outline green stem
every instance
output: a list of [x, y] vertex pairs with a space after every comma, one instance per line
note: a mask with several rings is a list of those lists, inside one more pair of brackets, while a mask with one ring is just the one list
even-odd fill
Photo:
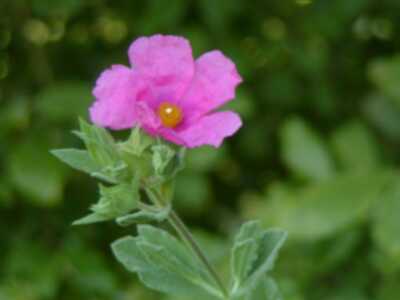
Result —
[[[202, 263], [210, 275], [214, 280], [219, 287], [224, 297], [227, 299], [229, 298], [229, 294], [224, 284], [212, 265], [195, 240], [189, 229], [187, 227], [177, 214], [172, 210], [171, 211], [168, 218], [168, 220], [174, 228], [181, 238], [189, 247]], [[155, 204], [162, 206], [164, 205], [163, 201], [157, 197], [153, 191], [147, 190], [149, 196]]]
[[225, 286], [217, 273], [197, 243], [189, 230], [177, 214], [173, 211], [171, 211], [169, 217], [169, 221], [181, 237], [190, 247], [200, 260], [218, 285], [222, 292], [226, 299], [228, 296], [228, 292], [225, 287]]

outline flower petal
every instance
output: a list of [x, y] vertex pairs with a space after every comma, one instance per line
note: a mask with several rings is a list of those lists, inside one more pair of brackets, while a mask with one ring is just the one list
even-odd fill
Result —
[[203, 117], [186, 129], [178, 133], [179, 137], [184, 141], [185, 145], [189, 148], [196, 147], [207, 144], [216, 147], [220, 146], [224, 138], [231, 136], [241, 127], [242, 123], [240, 117], [236, 113], [229, 111], [224, 112], [217, 112]]
[[131, 65], [145, 78], [149, 81], [152, 88], [152, 92], [157, 97], [156, 103], [150, 103], [153, 108], [161, 101], [175, 101], [180, 98], [183, 93], [192, 79], [194, 72], [194, 62], [191, 47], [188, 41], [181, 37], [166, 35], [155, 35], [150, 37], [141, 37], [134, 41], [129, 48], [128, 53]]
[[242, 80], [236, 69], [235, 65], [230, 59], [226, 57], [219, 51], [215, 50], [204, 54], [195, 61], [195, 72], [193, 80], [186, 93], [182, 98], [182, 105], [189, 108], [189, 110], [193, 112], [194, 116], [202, 115], [217, 108], [235, 97], [235, 88]]
[[92, 122], [100, 126], [115, 129], [124, 129], [133, 127], [136, 122], [134, 109], [135, 103], [140, 93], [144, 92], [146, 88], [145, 84], [138, 74], [131, 69], [121, 65], [113, 65], [112, 67], [102, 72], [96, 83], [93, 93], [96, 99], [95, 103], [90, 108], [90, 115]]
[[155, 113], [148, 105], [145, 101], [137, 101], [135, 105], [134, 116], [138, 124], [149, 133], [149, 134], [154, 136], [157, 135], [157, 131], [160, 126], [161, 126], [161, 122], [160, 119]]
[[135, 115], [137, 122], [146, 132], [148, 134], [152, 136], [160, 136], [169, 141], [173, 143], [181, 145], [185, 145], [183, 140], [182, 140], [174, 129], [162, 126], [162, 123], [160, 119], [152, 109], [148, 106], [146, 102], [142, 101], [138, 101], [135, 110]]
[[162, 127], [160, 127], [158, 131], [158, 135], [159, 135], [170, 142], [174, 143], [178, 145], [184, 146], [186, 145], [184, 140], [180, 137], [179, 133], [174, 130], [170, 128]]

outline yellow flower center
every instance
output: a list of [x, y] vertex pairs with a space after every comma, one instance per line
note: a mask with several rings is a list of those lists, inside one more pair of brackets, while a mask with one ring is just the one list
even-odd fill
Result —
[[168, 102], [163, 102], [159, 105], [158, 110], [158, 114], [160, 118], [162, 123], [165, 127], [172, 128], [176, 127], [182, 120], [182, 110], [177, 106]]

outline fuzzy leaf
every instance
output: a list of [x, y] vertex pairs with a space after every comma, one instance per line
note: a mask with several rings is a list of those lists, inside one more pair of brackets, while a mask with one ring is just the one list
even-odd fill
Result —
[[198, 263], [193, 258], [186, 248], [174, 238], [163, 230], [157, 229], [148, 225], [142, 225], [138, 227], [139, 236], [135, 238], [131, 237], [125, 237], [113, 243], [112, 246], [113, 252], [119, 262], [121, 262], [129, 271], [138, 273], [139, 277], [147, 287], [163, 292], [177, 295], [198, 294], [203, 295], [204, 299], [214, 299], [214, 296], [218, 294], [218, 291], [203, 279], [203, 271], [199, 269]]
[[138, 223], [143, 223], [155, 221], [157, 222], [161, 222], [165, 220], [168, 216], [170, 212], [171, 208], [170, 206], [166, 206], [165, 208], [150, 210], [143, 210], [124, 216], [117, 218], [116, 221], [120, 226], [127, 226]]
[[259, 282], [273, 267], [279, 251], [287, 237], [287, 233], [281, 230], [275, 229], [263, 231], [258, 221], [251, 221], [244, 224], [235, 238], [235, 242], [232, 253], [232, 268], [233, 280], [232, 294], [236, 296], [246, 295], [245, 294], [259, 284]]
[[98, 166], [89, 155], [88, 151], [75, 149], [57, 149], [50, 152], [60, 160], [68, 165], [73, 168], [90, 174], [99, 171], [99, 167]]
[[250, 221], [245, 223], [241, 226], [241, 227], [238, 233], [235, 238], [235, 243], [239, 243], [248, 240], [246, 239], [257, 238], [262, 234], [262, 229], [259, 221]]
[[233, 290], [235, 291], [239, 288], [242, 283], [246, 278], [252, 267], [252, 265], [257, 258], [257, 253], [258, 247], [257, 240], [253, 239], [249, 239], [236, 245], [235, 245], [233, 249], [232, 256], [233, 256], [232, 269], [234, 284]]
[[131, 184], [125, 183], [109, 187], [106, 187], [100, 184], [100, 198], [99, 202], [91, 207], [93, 213], [85, 217], [74, 222], [73, 225], [84, 225], [109, 220], [123, 216], [129, 213], [136, 208], [140, 199], [138, 180], [134, 180]]
[[257, 283], [268, 271], [272, 270], [280, 250], [284, 243], [287, 237], [287, 232], [282, 230], [276, 229], [272, 229], [264, 232], [259, 242], [260, 244], [258, 250], [258, 256], [257, 260], [253, 263], [253, 269], [248, 280], [247, 284], [252, 285]]
[[101, 222], [109, 220], [111, 217], [107, 215], [103, 215], [98, 213], [92, 213], [88, 215], [73, 222], [72, 225], [76, 226], [77, 225], [86, 225]]
[[126, 141], [120, 144], [122, 150], [133, 155], [137, 156], [141, 156], [144, 151], [149, 147], [150, 147], [154, 140], [149, 137], [148, 135], [144, 134], [140, 128], [141, 127], [137, 127], [133, 128], [129, 137]]
[[115, 241], [111, 246], [114, 254], [119, 262], [129, 271], [134, 272], [138, 272], [149, 271], [154, 268], [148, 264], [144, 256], [137, 245], [138, 237], [135, 238], [130, 236], [128, 236]]
[[111, 135], [107, 130], [88, 123], [82, 119], [80, 119], [80, 131], [73, 132], [83, 140], [90, 156], [95, 163], [99, 165], [99, 171], [92, 174], [95, 177], [116, 183], [127, 177], [127, 171], [128, 165], [123, 160], [116, 143]]
[[231, 264], [233, 280], [233, 290], [238, 289], [241, 285], [247, 278], [248, 275], [252, 268], [254, 263], [258, 256], [259, 240], [261, 236], [262, 232], [259, 222], [254, 221], [250, 221], [242, 225], [239, 232], [236, 237], [234, 245], [232, 251], [232, 259]]
[[74, 133], [83, 140], [92, 158], [102, 166], [108, 166], [114, 164], [114, 162], [118, 160], [119, 156], [116, 150], [116, 146], [114, 140], [110, 134], [104, 128], [96, 127], [95, 125], [91, 125], [82, 119], [80, 119], [80, 131]]
[[153, 155], [153, 167], [156, 175], [161, 176], [162, 176], [166, 168], [173, 158], [174, 158], [175, 152], [172, 148], [166, 145], [158, 144], [160, 145], [155, 145], [152, 147]]
[[188, 272], [195, 272], [196, 274], [200, 274], [206, 279], [209, 277], [203, 268], [198, 261], [193, 259], [193, 257], [186, 247], [181, 243], [174, 237], [169, 234], [165, 231], [161, 230], [149, 225], [141, 225], [137, 228], [139, 233], [144, 242], [157, 246], [158, 245], [162, 245], [165, 250], [169, 255], [170, 258], [175, 257], [174, 259], [177, 261], [182, 270], [186, 270], [186, 268]]
[[276, 283], [272, 278], [268, 277], [266, 277], [259, 281], [255, 288], [250, 290], [248, 294], [245, 298], [247, 300], [281, 300], [283, 299], [278, 287]]
[[177, 256], [175, 256], [162, 245], [158, 245], [150, 244], [144, 241], [138, 241], [138, 245], [141, 250], [145, 255], [148, 261], [158, 267], [170, 273], [175, 274], [179, 277], [184, 278], [193, 284], [200, 286], [204, 286], [206, 290], [214, 288], [208, 283], [203, 281], [198, 271], [194, 267], [194, 269], [189, 265], [184, 264]]

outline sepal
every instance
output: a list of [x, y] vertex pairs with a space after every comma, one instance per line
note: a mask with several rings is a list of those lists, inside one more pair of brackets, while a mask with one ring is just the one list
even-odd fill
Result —
[[160, 184], [169, 180], [175, 177], [177, 173], [183, 169], [184, 167], [185, 148], [174, 149], [171, 145], [160, 143], [151, 147], [152, 153], [152, 163], [154, 175], [151, 180], [151, 184], [154, 185]]

